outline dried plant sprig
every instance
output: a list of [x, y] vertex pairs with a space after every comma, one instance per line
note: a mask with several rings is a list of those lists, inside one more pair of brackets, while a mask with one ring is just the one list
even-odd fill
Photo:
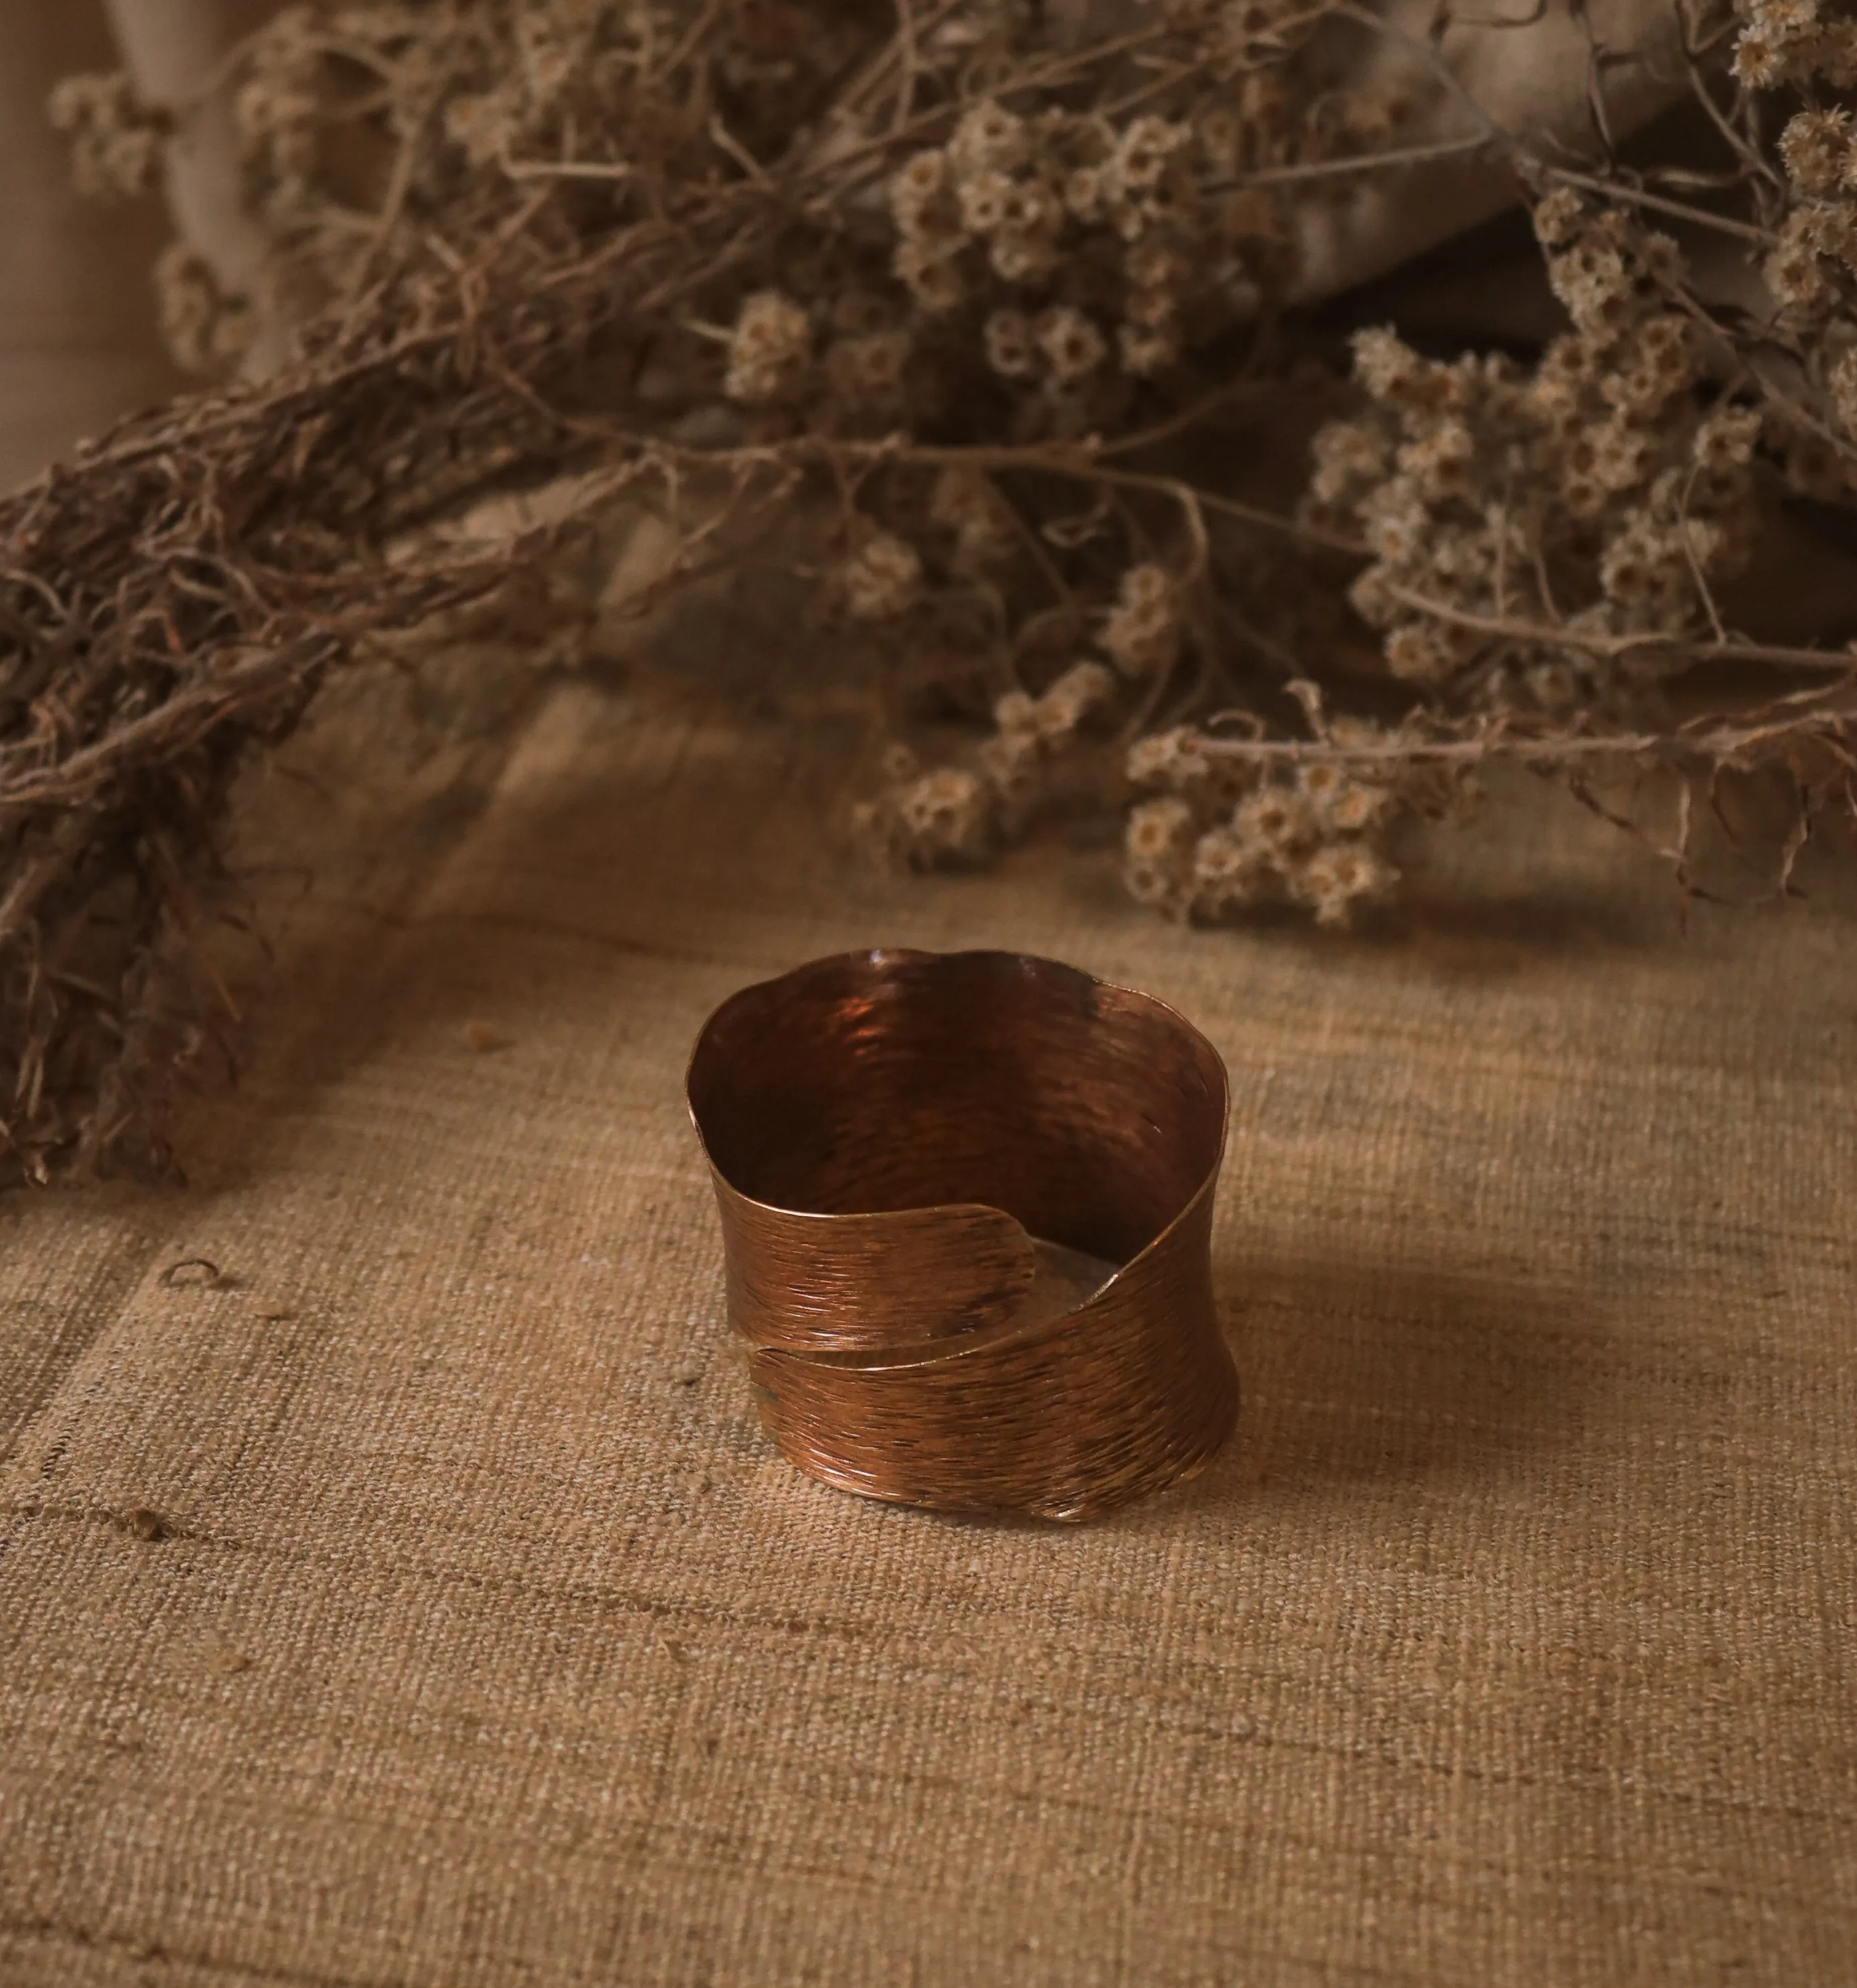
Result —
[[[1578, 161], [1483, 117], [1471, 137], [1430, 142], [1385, 85], [1337, 89], [1335, 34], [1395, 32], [1354, 1], [1136, 5], [1078, 39], [1006, 0], [787, 7], [760, 0], [448, 0], [445, 5], [292, 6], [231, 63], [251, 201], [273, 245], [264, 294], [230, 296], [183, 250], [164, 265], [164, 318], [184, 362], [223, 372], [268, 316], [302, 327], [287, 370], [140, 419], [0, 509], [0, 1154], [25, 1176], [161, 1154], [163, 1100], [231, 1020], [208, 933], [222, 901], [214, 864], [229, 783], [250, 749], [287, 735], [326, 673], [378, 637], [514, 608], [620, 497], [660, 492], [687, 539], [662, 586], [731, 556], [808, 485], [821, 498], [824, 614], [880, 631], [894, 694], [931, 685], [976, 733], [957, 764], [934, 766], [900, 741], [862, 822], [875, 844], [908, 862], [974, 861], [1065, 807], [1125, 807], [1130, 887], [1170, 915], [1218, 919], [1275, 898], [1336, 925], [1394, 888], [1401, 821], [1463, 806], [1481, 762], [1514, 757], [1587, 793], [1595, 767], [1662, 766], [1693, 800], [1734, 769], [1779, 767], [1798, 788], [1784, 875], [1811, 821], [1851, 799], [1845, 687], [1778, 704], [1762, 686], [1684, 719], [1685, 682], [1726, 666], [1843, 671], [1846, 658], [1730, 627], [1720, 592], [1773, 505], [1773, 481], [1845, 500], [1857, 429], [1849, 154], [1842, 28], [1752, 0], [1737, 42], [1691, 43], [1700, 103], [1725, 152], [1705, 201], [1675, 180]], [[1296, 208], [1460, 157], [1500, 158], [1527, 183], [1570, 333], [1531, 361], [1423, 357], [1392, 331], [1360, 342], [1359, 407], [1320, 438], [1308, 502], [1292, 516], [1245, 485], [1232, 423], [1257, 421], [1310, 343], [1278, 316], [1296, 280]], [[123, 190], [153, 178], [173, 117], [109, 79], [68, 87], [59, 109], [89, 181]], [[548, 530], [476, 543], [434, 527], [483, 492], [569, 474], [577, 480]], [[1774, 302], [1764, 319], [1711, 300], [1656, 221], [1708, 230], [1756, 259]], [[1347, 578], [1387, 664], [1377, 686], [1328, 666], [1360, 643], [1334, 597]], [[1779, 82], [1807, 94], [1776, 148], [1764, 132], [1756, 92]], [[1437, 89], [1461, 89], [1429, 43]]]

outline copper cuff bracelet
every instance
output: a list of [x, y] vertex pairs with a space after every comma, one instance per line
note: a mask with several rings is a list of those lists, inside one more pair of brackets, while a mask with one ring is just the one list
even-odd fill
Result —
[[842, 1489], [917, 1506], [1082, 1520], [1157, 1489], [1204, 1466], [1229, 1433], [1237, 1409], [1237, 1378], [1215, 1316], [1209, 1242], [1228, 1103], [1225, 1070], [1209, 1042], [1163, 1003], [1057, 963], [1008, 953], [880, 951], [824, 959], [735, 994], [711, 1016], [694, 1046], [686, 1090], [722, 1213], [730, 1322], [745, 1347], [763, 1421], [788, 1459]]

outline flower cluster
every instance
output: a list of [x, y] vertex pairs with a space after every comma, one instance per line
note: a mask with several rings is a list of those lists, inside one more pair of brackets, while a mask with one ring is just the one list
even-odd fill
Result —
[[886, 858], [920, 869], [973, 863], [986, 857], [997, 845], [996, 799], [992, 789], [980, 773], [951, 765], [922, 772], [906, 748], [893, 748], [886, 769], [890, 783], [879, 800], [860, 806], [855, 818], [859, 831]]
[[1837, 316], [1849, 319], [1857, 298], [1857, 138], [1853, 138], [1849, 114], [1839, 109], [1803, 110], [1789, 120], [1779, 147], [1795, 198], [1762, 273], [1788, 326], [1796, 332], [1822, 332]]
[[808, 311], [782, 292], [769, 289], [750, 294], [743, 304], [730, 338], [724, 390], [730, 399], [746, 404], [765, 404], [792, 397], [804, 381], [812, 359], [813, 333]]
[[880, 623], [893, 620], [907, 613], [921, 599], [923, 577], [921, 558], [913, 545], [893, 533], [876, 530], [870, 533], [838, 570], [835, 580], [846, 614], [853, 623]]
[[1179, 653], [1182, 630], [1176, 586], [1165, 568], [1148, 562], [1130, 568], [1121, 577], [1116, 604], [1106, 616], [1099, 638], [1102, 648], [1123, 676], [1135, 679], [1153, 678], [1172, 668]]
[[980, 769], [997, 797], [1001, 820], [1008, 833], [1019, 830], [1048, 800], [1053, 771], [1079, 745], [1091, 719], [1113, 707], [1116, 695], [1114, 678], [1100, 664], [1087, 660], [1069, 667], [1039, 696], [1015, 690], [1002, 696], [994, 705], [995, 734], [980, 748]]
[[933, 487], [928, 509], [930, 526], [944, 537], [949, 570], [957, 576], [974, 577], [994, 570], [1011, 557], [1020, 541], [1010, 511], [988, 477], [976, 470], [950, 468], [941, 471]]
[[91, 195], [137, 196], [155, 190], [161, 180], [166, 143], [172, 131], [171, 119], [164, 112], [141, 101], [127, 75], [119, 73], [79, 74], [64, 79], [55, 87], [48, 105], [50, 123], [70, 141], [74, 181], [79, 192]]
[[1784, 129], [1778, 149], [1788, 179], [1791, 204], [1763, 270], [1766, 286], [1778, 309], [1780, 325], [1793, 339], [1809, 372], [1815, 374], [1831, 429], [1845, 442], [1842, 451], [1825, 447], [1825, 437], [1798, 420], [1774, 419], [1774, 438], [1786, 448], [1791, 479], [1806, 494], [1834, 501], [1857, 490], [1857, 130], [1848, 110], [1823, 106], [1797, 111]]
[[1741, 25], [1734, 51], [1734, 73], [1755, 90], [1786, 89], [1805, 101], [1784, 123], [1777, 148], [1786, 184], [1774, 242], [1761, 272], [1776, 310], [1772, 330], [1791, 346], [1812, 389], [1811, 404], [1803, 407], [1788, 395], [1768, 395], [1768, 438], [1784, 452], [1790, 482], [1807, 495], [1836, 502], [1857, 493], [1857, 133], [1849, 106], [1849, 93], [1857, 83], [1857, 21], [1845, 8], [1819, 0], [1736, 0]]
[[1282, 274], [1281, 228], [1275, 208], [1254, 194], [1217, 189], [1231, 144], [1227, 106], [1197, 122], [1146, 113], [1118, 124], [1097, 114], [1049, 109], [1026, 117], [988, 98], [964, 113], [944, 146], [916, 153], [892, 175], [889, 197], [897, 238], [893, 269], [924, 314], [940, 317], [966, 308], [980, 312], [986, 358], [998, 377], [1031, 390], [1029, 425], [1079, 433], [1116, 405], [1119, 380], [1154, 377], [1174, 365], [1190, 340], [1253, 309], [1262, 288]]
[[1857, 19], [1825, 5], [1823, 0], [1747, 0], [1737, 8], [1743, 24], [1736, 42], [1734, 72], [1742, 80], [1757, 89], [1771, 89], [1787, 85], [1809, 86], [1821, 80], [1843, 90], [1857, 85]]
[[[347, 292], [375, 267], [379, 242], [358, 221], [376, 214], [440, 240], [468, 232], [485, 211], [549, 184], [570, 189], [581, 218], [609, 228], [623, 218], [644, 188], [701, 184], [760, 151], [777, 152], [829, 103], [829, 84], [866, 49], [871, 37], [850, 6], [829, 0], [815, 10], [773, 3], [718, 9], [697, 37], [686, 9], [667, 0], [542, 0], [514, 8], [470, 4], [453, 10], [441, 29], [427, 8], [402, 0], [316, 4], [286, 5], [241, 51], [235, 100], [248, 194], [311, 306]], [[725, 138], [714, 108], [717, 93], [728, 93]], [[695, 89], [686, 66], [693, 59], [704, 72]]]
[[1635, 651], [1612, 638], [1706, 627], [1712, 582], [1737, 572], [1750, 556], [1756, 515], [1752, 465], [1761, 421], [1756, 410], [1707, 397], [1697, 336], [1673, 293], [1680, 272], [1674, 244], [1612, 210], [1595, 210], [1564, 189], [1541, 200], [1535, 216], [1554, 287], [1573, 323], [1529, 371], [1497, 355], [1425, 360], [1389, 330], [1357, 338], [1355, 373], [1369, 404], [1364, 418], [1332, 425], [1317, 437], [1309, 500], [1314, 516], [1364, 538], [1372, 559], [1351, 595], [1358, 611], [1383, 631], [1389, 668], [1436, 698], [1565, 712], [1577, 702], [1618, 705], [1658, 673], [1653, 650]]
[[998, 698], [992, 708], [995, 729], [979, 748], [974, 767], [944, 766], [924, 772], [911, 750], [898, 743], [889, 748], [880, 796], [857, 811], [859, 833], [886, 857], [919, 868], [968, 863], [1023, 832], [1033, 817], [1056, 800], [1065, 765], [1077, 758], [1094, 721], [1114, 707], [1116, 680], [1102, 664], [1087, 659], [1065, 668], [1041, 694], [1013, 690]]
[[[1286, 901], [1306, 907], [1322, 925], [1345, 925], [1358, 905], [1384, 897], [1399, 877], [1383, 846], [1400, 807], [1396, 785], [1345, 773], [1334, 761], [1313, 759], [1288, 776], [1263, 775], [1194, 728], [1180, 727], [1141, 741], [1131, 750], [1126, 769], [1131, 783], [1151, 794], [1130, 809], [1124, 838], [1124, 881], [1133, 897], [1173, 916], [1218, 923], [1261, 903]], [[1367, 742], [1373, 734], [1358, 721], [1337, 720], [1327, 731], [1332, 742], [1344, 746]]]
[[742, 407], [782, 411], [812, 429], [842, 433], [883, 432], [904, 425], [923, 403], [923, 382], [916, 373], [916, 336], [889, 299], [849, 279], [815, 315], [782, 289], [753, 291], [742, 300], [728, 336], [723, 390], [728, 400]]
[[315, 211], [321, 201], [317, 181], [323, 157], [322, 130], [326, 117], [322, 54], [307, 8], [284, 11], [272, 32], [257, 44], [235, 102], [248, 184], [261, 215], [285, 226]]
[[164, 248], [155, 265], [154, 285], [160, 328], [171, 356], [182, 371], [205, 377], [221, 374], [236, 365], [249, 347], [256, 325], [249, 299], [227, 293], [211, 264], [184, 243], [176, 242]]

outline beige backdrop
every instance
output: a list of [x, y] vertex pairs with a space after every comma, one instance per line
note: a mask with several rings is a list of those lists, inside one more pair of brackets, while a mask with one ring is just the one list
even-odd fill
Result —
[[179, 384], [157, 337], [149, 276], [167, 228], [155, 204], [110, 205], [80, 199], [73, 189], [66, 143], [49, 128], [46, 105], [52, 84], [64, 74], [114, 66], [118, 58], [98, 0], [0, 0], [0, 489], [12, 488], [124, 413], [163, 401]]
[[[619, 1983], [1458, 1984], [1832, 1984], [1857, 1980], [1853, 937], [1849, 908], [1698, 916], [1686, 940], [1656, 863], [1551, 798], [1506, 803], [1477, 837], [1442, 840], [1406, 911], [1354, 939], [1288, 925], [1224, 935], [1170, 931], [1120, 899], [1104, 851], [1059, 846], [978, 879], [882, 879], [858, 866], [834, 831], [861, 737], [853, 705], [799, 665], [728, 710], [780, 637], [739, 600], [682, 631], [674, 672], [609, 662], [512, 718], [521, 671], [435, 668], [407, 724], [397, 679], [358, 680], [251, 800], [244, 854], [289, 928], [238, 1091], [205, 1104], [187, 1129], [192, 1188], [12, 1199], [0, 1216], [0, 1982], [62, 1988]], [[1200, 1482], [1088, 1530], [947, 1523], [818, 1489], [771, 1455], [724, 1342], [716, 1227], [679, 1087], [688, 1043], [720, 997], [810, 955], [873, 942], [1031, 947], [1152, 989], [1207, 1028], [1231, 1063], [1236, 1109], [1216, 1255], [1247, 1400], [1238, 1440]], [[197, 1256], [221, 1266], [219, 1289], [167, 1286], [164, 1270]], [[171, 1530], [148, 1540], [120, 1521], [142, 1507]]]

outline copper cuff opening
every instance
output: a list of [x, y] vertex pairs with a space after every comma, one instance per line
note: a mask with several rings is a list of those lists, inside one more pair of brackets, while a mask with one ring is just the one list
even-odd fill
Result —
[[744, 1341], [764, 1423], [790, 1460], [825, 1482], [869, 1496], [921, 1506], [1081, 1520], [1156, 1489], [1203, 1466], [1230, 1432], [1237, 1409], [1237, 1378], [1217, 1321], [1209, 1259], [1212, 1209], [1228, 1107], [1225, 1070], [1209, 1042], [1163, 1003], [1053, 962], [996, 952], [942, 955], [886, 949], [822, 960], [734, 995], [705, 1024], [689, 1067], [687, 1095], [721, 1208], [731, 1325]]

